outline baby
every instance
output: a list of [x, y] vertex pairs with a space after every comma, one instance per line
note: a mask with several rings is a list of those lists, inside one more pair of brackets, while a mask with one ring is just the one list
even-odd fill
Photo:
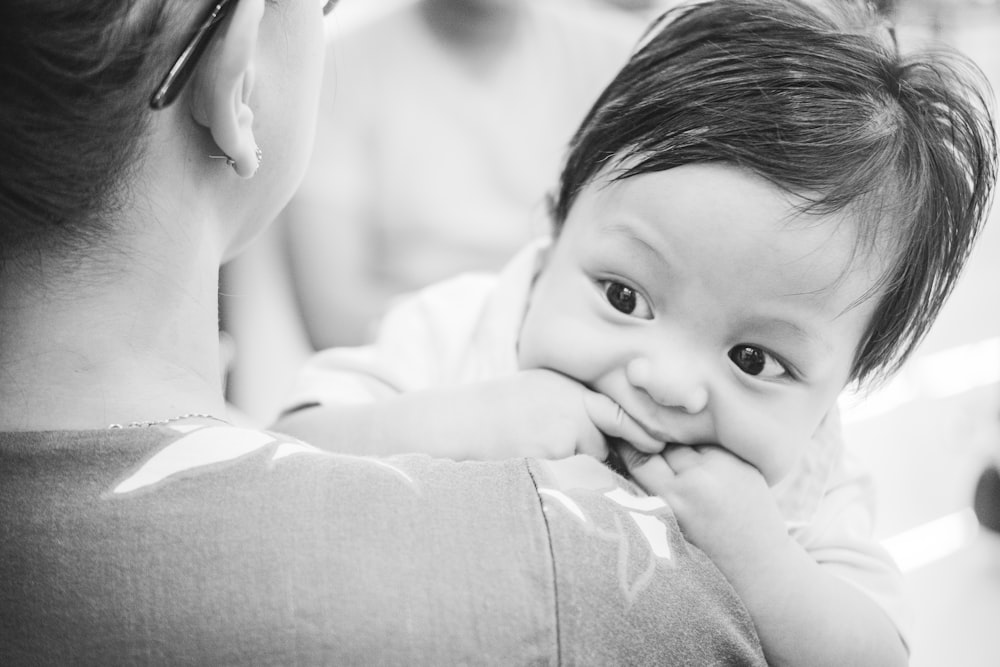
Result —
[[959, 57], [899, 56], [889, 31], [864, 9], [785, 0], [721, 0], [677, 9], [653, 27], [625, 67], [599, 98], [573, 139], [552, 208], [555, 237], [524, 249], [499, 276], [467, 275], [427, 289], [389, 311], [373, 346], [320, 352], [302, 373], [300, 385], [277, 428], [333, 449], [375, 454], [414, 451], [455, 458], [606, 456], [615, 449], [635, 482], [668, 502], [687, 537], [711, 558], [736, 588], [754, 619], [768, 662], [775, 665], [906, 664], [907, 652], [898, 571], [872, 538], [867, 480], [851, 470], [840, 446], [835, 402], [846, 385], [873, 381], [896, 370], [925, 334], [955, 282], [982, 224], [995, 177], [996, 150], [992, 124], [974, 68]]

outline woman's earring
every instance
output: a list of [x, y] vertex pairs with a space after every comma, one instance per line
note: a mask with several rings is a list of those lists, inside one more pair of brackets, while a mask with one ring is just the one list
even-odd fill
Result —
[[235, 162], [232, 158], [227, 155], [208, 155], [209, 158], [214, 159], [221, 159], [226, 161], [227, 166], [235, 169]]
[[[208, 155], [209, 158], [216, 159], [225, 160], [227, 166], [231, 167], [239, 176], [239, 171], [237, 168], [236, 161], [228, 155], [222, 154], [224, 155]], [[256, 163], [253, 167], [253, 170], [248, 177], [255, 175], [262, 161], [262, 151], [259, 146], [255, 146], [255, 153]]]

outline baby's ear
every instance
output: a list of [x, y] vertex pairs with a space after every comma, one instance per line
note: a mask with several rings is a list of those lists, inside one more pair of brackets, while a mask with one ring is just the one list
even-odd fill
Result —
[[264, 12], [265, 0], [240, 0], [208, 48], [194, 75], [190, 100], [191, 113], [196, 122], [208, 129], [222, 154], [230, 159], [235, 170], [241, 177], [248, 178], [255, 173], [259, 165], [259, 155], [253, 129], [254, 114], [249, 102], [254, 83], [255, 57], [260, 25]]

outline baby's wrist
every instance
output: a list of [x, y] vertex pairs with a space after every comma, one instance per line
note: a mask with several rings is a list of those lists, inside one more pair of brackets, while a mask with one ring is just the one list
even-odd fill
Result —
[[748, 551], [743, 559], [729, 563], [720, 568], [737, 590], [748, 606], [753, 606], [753, 600], [759, 600], [767, 604], [768, 600], [799, 595], [804, 588], [805, 580], [815, 573], [815, 563], [802, 547], [789, 536], [786, 541], [778, 548], [755, 549]]
[[802, 549], [789, 535], [785, 533], [764, 539], [754, 539], [742, 540], [739, 545], [729, 544], [727, 549], [704, 549], [719, 569], [733, 582], [744, 581], [754, 585], [769, 581], [786, 579], [788, 575], [797, 570], [801, 563]]

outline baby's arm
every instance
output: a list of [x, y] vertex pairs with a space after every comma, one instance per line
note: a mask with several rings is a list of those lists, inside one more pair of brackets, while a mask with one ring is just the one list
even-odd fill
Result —
[[626, 449], [624, 458], [634, 479], [649, 492], [662, 496], [673, 509], [685, 535], [714, 561], [743, 599], [755, 622], [769, 665], [906, 665], [907, 653], [898, 632], [888, 615], [869, 597], [844, 580], [829, 574], [789, 535], [770, 490], [758, 471], [724, 449], [716, 446], [693, 447], [677, 446], [666, 449], [662, 455], [644, 456]]
[[273, 429], [298, 437], [314, 445], [343, 453], [374, 455], [417, 452], [458, 460], [473, 459], [487, 460], [526, 456], [541, 458], [563, 458], [581, 452], [603, 460], [607, 455], [606, 436], [630, 442], [636, 448], [650, 453], [662, 450], [662, 444], [651, 437], [613, 401], [560, 374], [545, 370], [531, 370], [496, 379], [463, 385], [431, 388], [392, 396], [364, 404], [326, 404], [296, 411], [281, 418]]

